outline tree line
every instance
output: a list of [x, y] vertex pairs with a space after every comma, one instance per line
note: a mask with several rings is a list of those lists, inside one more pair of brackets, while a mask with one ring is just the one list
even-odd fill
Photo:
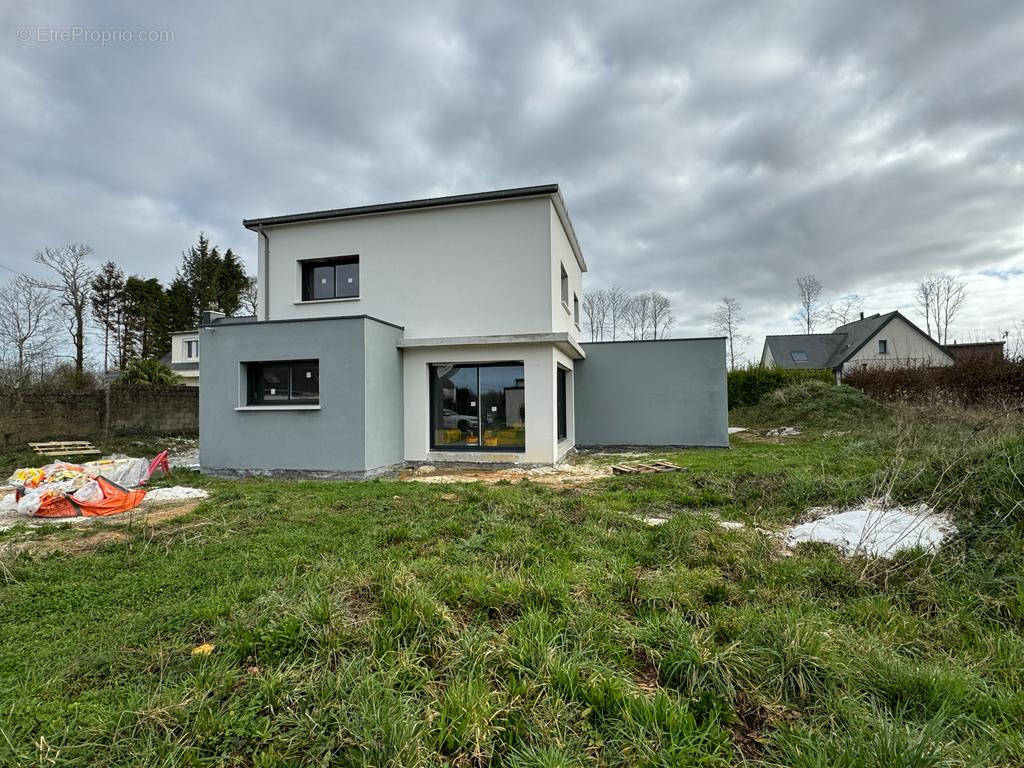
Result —
[[662, 292], [652, 291], [630, 294], [616, 283], [609, 287], [585, 293], [582, 304], [587, 332], [591, 341], [613, 341], [621, 339], [638, 340], [663, 338], [675, 321], [670, 300]]
[[[247, 275], [243, 264], [230, 248], [222, 251], [201, 232], [196, 243], [183, 253], [174, 278], [166, 287], [156, 278], [126, 273], [115, 261], [106, 261], [97, 270], [91, 266], [92, 248], [82, 243], [38, 251], [33, 258], [45, 277], [16, 274], [0, 288], [0, 367], [7, 383], [25, 383], [45, 377], [61, 361], [79, 380], [85, 377], [88, 342], [94, 338], [102, 348], [102, 370], [122, 370], [133, 360], [161, 357], [170, 350], [170, 333], [197, 327], [202, 312], [213, 308], [228, 315], [255, 314], [255, 278]], [[59, 354], [70, 346], [71, 355]]]

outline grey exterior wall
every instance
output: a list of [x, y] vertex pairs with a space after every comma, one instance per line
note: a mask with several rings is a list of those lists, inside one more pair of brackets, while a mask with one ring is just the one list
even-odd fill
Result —
[[[402, 372], [396, 343], [403, 331], [365, 316], [289, 322], [266, 322], [209, 326], [201, 329], [200, 464], [204, 472], [238, 471], [243, 472], [304, 471], [357, 475], [402, 461]], [[245, 402], [244, 364], [248, 362], [318, 359], [320, 367], [320, 410], [238, 410]]]
[[721, 338], [704, 339], [671, 339], [652, 341], [602, 342], [582, 344], [587, 358], [575, 363], [575, 405], [576, 443], [580, 446], [623, 445], [674, 445], [728, 447], [726, 361], [725, 340]]

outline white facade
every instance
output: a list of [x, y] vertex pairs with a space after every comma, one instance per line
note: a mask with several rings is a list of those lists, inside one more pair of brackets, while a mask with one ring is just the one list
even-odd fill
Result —
[[[572, 320], [572, 293], [582, 294], [582, 269], [550, 196], [412, 210], [266, 227], [259, 248], [258, 302], [263, 320], [301, 319], [363, 314], [403, 325], [408, 338], [456, 337], [567, 332], [578, 342], [581, 335]], [[302, 261], [358, 255], [359, 298], [302, 301]], [[571, 289], [568, 312], [560, 302], [559, 264], [566, 268]]]
[[182, 377], [184, 384], [191, 386], [199, 386], [199, 337], [198, 330], [171, 333], [171, 367], [175, 369], [175, 373]]
[[[277, 321], [365, 315], [402, 326], [404, 455], [406, 461], [477, 461], [551, 464], [574, 446], [572, 383], [573, 360], [582, 358], [581, 337], [582, 274], [586, 268], [557, 190], [502, 199], [329, 217], [318, 220], [291, 221], [257, 220], [246, 225], [258, 234], [258, 320]], [[432, 448], [430, 365], [500, 363], [523, 364], [525, 409], [525, 450], [484, 449], [484, 417], [477, 422], [476, 450], [463, 445], [461, 450]], [[312, 300], [308, 292], [311, 262], [344, 257], [358, 264], [358, 296]], [[566, 437], [558, 438], [557, 381], [559, 367], [566, 372]]]
[[947, 366], [953, 363], [953, 358], [935, 342], [897, 315], [888, 322], [853, 355], [843, 363], [840, 374], [868, 368], [893, 368], [927, 366]]

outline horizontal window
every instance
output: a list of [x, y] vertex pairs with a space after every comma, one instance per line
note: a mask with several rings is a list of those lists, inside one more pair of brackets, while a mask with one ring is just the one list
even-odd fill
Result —
[[436, 364], [430, 366], [430, 411], [431, 447], [436, 450], [489, 450], [522, 452], [525, 448], [525, 388], [524, 367], [521, 361], [478, 365]]
[[288, 405], [292, 404], [313, 405], [319, 404], [319, 362], [315, 360], [298, 361], [252, 362], [245, 364], [247, 383], [247, 405], [257, 406]]
[[353, 255], [328, 259], [307, 261], [302, 261], [302, 301], [310, 301], [359, 297], [359, 255]]

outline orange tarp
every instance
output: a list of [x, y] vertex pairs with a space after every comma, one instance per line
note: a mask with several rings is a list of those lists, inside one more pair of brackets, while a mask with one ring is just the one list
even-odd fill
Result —
[[137, 507], [145, 497], [146, 491], [140, 489], [129, 490], [99, 475], [96, 479], [102, 495], [100, 499], [89, 501], [78, 501], [69, 495], [52, 497], [43, 502], [35, 513], [36, 517], [57, 518], [83, 516], [105, 516], [117, 514]]

